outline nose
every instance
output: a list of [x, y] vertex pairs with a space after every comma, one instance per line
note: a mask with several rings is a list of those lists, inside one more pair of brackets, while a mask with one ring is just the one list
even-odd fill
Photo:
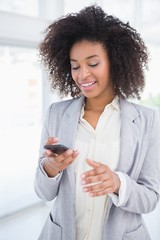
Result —
[[82, 81], [86, 79], [90, 74], [90, 72], [88, 68], [84, 66], [80, 68], [79, 72], [78, 79]]

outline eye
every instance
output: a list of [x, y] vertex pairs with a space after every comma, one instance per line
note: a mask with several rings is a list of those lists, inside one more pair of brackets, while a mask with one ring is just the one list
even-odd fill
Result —
[[76, 64], [75, 66], [75, 64], [71, 64], [71, 70], [78, 70], [79, 68], [80, 67]]
[[71, 67], [72, 70], [78, 70], [79, 67], [78, 66], [76, 67]]
[[99, 64], [97, 63], [93, 64], [89, 64], [90, 67], [95, 67]]

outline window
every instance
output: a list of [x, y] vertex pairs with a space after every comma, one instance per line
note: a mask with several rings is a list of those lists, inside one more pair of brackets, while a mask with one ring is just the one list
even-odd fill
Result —
[[26, 0], [1, 0], [0, 3], [0, 10], [6, 11], [14, 13], [17, 13], [30, 16], [38, 17], [39, 13], [38, 4], [39, 0]]
[[46, 76], [38, 60], [37, 49], [43, 35], [43, 31], [49, 24], [48, 19], [53, 19], [62, 14], [63, 10], [62, 6], [63, 0], [56, 1], [56, 8], [53, 0], [0, 0], [0, 22], [4, 24], [0, 24], [0, 73], [0, 142], [1, 150], [0, 166], [1, 164], [0, 173], [0, 219], [15, 212], [31, 206], [40, 201], [33, 188], [34, 176], [37, 165], [40, 139], [41, 125], [41, 121], [48, 106], [51, 100], [56, 97], [49, 94]]
[[149, 69], [150, 70], [146, 72], [146, 86], [142, 99], [142, 104], [157, 108], [160, 110], [160, 85], [158, 77], [159, 77], [159, 73], [160, 53], [160, 23], [159, 25], [160, 17], [160, 1], [158, 0], [153, 0], [152, 2], [148, 0], [144, 1], [145, 0], [141, 1], [140, 9], [141, 15], [140, 20], [141, 20], [140, 24], [140, 28], [142, 35], [146, 42], [146, 44], [149, 50], [150, 56]]
[[37, 163], [41, 126], [42, 96], [42, 74], [37, 62], [36, 50], [31, 48], [25, 48], [6, 46], [0, 46], [0, 126], [0, 143], [1, 149], [0, 188], [1, 197], [0, 200], [0, 217], [25, 207], [38, 201], [38, 199], [34, 192], [33, 185], [34, 175]]

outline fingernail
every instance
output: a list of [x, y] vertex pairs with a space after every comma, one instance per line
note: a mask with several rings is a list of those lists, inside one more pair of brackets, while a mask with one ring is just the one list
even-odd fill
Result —
[[86, 181], [81, 181], [81, 185], [85, 185], [86, 183]]
[[46, 150], [46, 153], [49, 154], [52, 152], [50, 150]]
[[82, 174], [81, 177], [83, 180], [85, 178], [85, 174]]
[[80, 151], [76, 150], [74, 152], [76, 155], [80, 153], [78, 152]]
[[86, 192], [88, 191], [87, 188], [83, 188], [83, 191]]
[[95, 195], [93, 193], [89, 193], [89, 196], [93, 197]]
[[68, 156], [72, 154], [73, 152], [70, 148], [68, 151], [67, 149], [66, 155]]
[[58, 141], [60, 139], [58, 137], [54, 137], [54, 141]]

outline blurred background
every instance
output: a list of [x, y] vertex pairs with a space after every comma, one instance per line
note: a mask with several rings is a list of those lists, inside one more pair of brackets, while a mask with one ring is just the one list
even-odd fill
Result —
[[[160, 0], [101, 0], [97, 1], [79, 0], [0, 0], [0, 147], [1, 151], [0, 164], [0, 240], [36, 240], [44, 223], [50, 207], [50, 205], [39, 200], [35, 193], [33, 188], [34, 176], [37, 163], [41, 129], [44, 115], [49, 104], [60, 99], [57, 94], [51, 94], [49, 89], [47, 77], [40, 63], [38, 55], [38, 47], [39, 43], [43, 37], [43, 31], [53, 20], [65, 14], [78, 11], [85, 6], [96, 3], [102, 7], [108, 14], [112, 14], [123, 21], [127, 21], [138, 30], [145, 41], [150, 53], [149, 71], [146, 72], [146, 87], [141, 99], [140, 103], [160, 110], [160, 81], [159, 77], [160, 67]], [[160, 232], [159, 224], [160, 218], [160, 203], [154, 212], [144, 216], [147, 226], [153, 240], [159, 240]]]

